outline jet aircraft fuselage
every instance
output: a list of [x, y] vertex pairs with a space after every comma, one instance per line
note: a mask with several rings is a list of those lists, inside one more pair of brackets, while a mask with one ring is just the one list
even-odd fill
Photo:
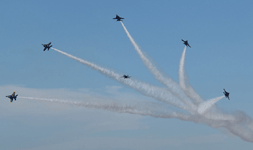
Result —
[[181, 39], [184, 43], [184, 45], [185, 45], [191, 48], [191, 47], [188, 42], [188, 40], [184, 41], [185, 40]]
[[127, 75], [123, 75], [122, 78], [127, 79], [125, 78], [130, 78], [132, 76]]
[[225, 91], [223, 92], [226, 98], [228, 98], [229, 101], [230, 99], [229, 98], [229, 94], [224, 88], [223, 90]]
[[5, 96], [9, 98], [11, 103], [13, 102], [13, 98], [16, 102], [16, 99], [18, 95], [19, 94], [15, 95], [15, 90], [12, 95]]
[[116, 17], [112, 19], [118, 19], [115, 21], [124, 21], [120, 19], [125, 19], [120, 17], [116, 14]]
[[51, 42], [47, 44], [41, 44], [44, 46], [44, 50], [43, 50], [44, 52], [47, 48], [49, 52], [49, 50], [52, 46], [51, 43], [53, 42]]

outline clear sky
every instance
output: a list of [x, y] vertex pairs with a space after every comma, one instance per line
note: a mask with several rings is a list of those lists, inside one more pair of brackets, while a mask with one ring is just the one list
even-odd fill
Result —
[[191, 84], [202, 97], [207, 100], [215, 97], [222, 96], [223, 88], [230, 92], [230, 101], [224, 98], [217, 103], [218, 107], [228, 112], [239, 110], [253, 118], [252, 101], [253, 72], [250, 64], [253, 64], [252, 38], [253, 14], [253, 1], [247, 0], [238, 1], [232, 0], [214, 0], [210, 1], [202, 0], [184, 1], [162, 0], [130, 0], [126, 1], [118, 0], [99, 0], [87, 1], [75, 0], [71, 1], [63, 0], [50, 0], [38, 1], [26, 0], [22, 1], [14, 0], [0, 1], [0, 16], [1, 20], [0, 29], [1, 45], [0, 66], [1, 72], [0, 95], [0, 149], [21, 150], [63, 149], [112, 150], [167, 149], [180, 150], [225, 149], [236, 150], [240, 149], [249, 150], [253, 148], [252, 143], [246, 142], [238, 137], [234, 137], [219, 129], [214, 129], [206, 125], [183, 121], [176, 119], [165, 119], [129, 114], [122, 114], [103, 110], [38, 101], [19, 99], [11, 104], [5, 96], [15, 91], [21, 96], [70, 99], [82, 101], [91, 100], [106, 101], [117, 101], [121, 103], [136, 102], [141, 105], [147, 101], [162, 104], [151, 98], [143, 95], [75, 61], [52, 50], [44, 52], [42, 44], [52, 42], [53, 47], [102, 66], [133, 77], [157, 86], [165, 87], [156, 80], [143, 64], [126, 35], [120, 23], [112, 19], [117, 14], [125, 18], [123, 22], [130, 33], [144, 52], [149, 55], [164, 72], [178, 82], [178, 70], [179, 62], [184, 46], [181, 39], [188, 40], [192, 48], [188, 48], [186, 54], [186, 69]]

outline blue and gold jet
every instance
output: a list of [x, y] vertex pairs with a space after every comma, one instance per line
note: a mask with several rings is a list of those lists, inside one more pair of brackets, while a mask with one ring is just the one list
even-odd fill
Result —
[[14, 102], [13, 101], [13, 98], [16, 102], [16, 99], [18, 95], [19, 94], [15, 95], [15, 90], [12, 95], [5, 96], [8, 97], [10, 99], [10, 103]]
[[49, 50], [52, 46], [51, 43], [53, 42], [51, 42], [47, 44], [41, 44], [44, 46], [44, 50], [43, 50], [44, 52], [47, 48], [49, 52]]

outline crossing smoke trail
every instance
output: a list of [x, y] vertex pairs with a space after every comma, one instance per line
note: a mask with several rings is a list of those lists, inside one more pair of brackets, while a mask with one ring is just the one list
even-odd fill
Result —
[[179, 83], [182, 89], [186, 94], [189, 97], [197, 104], [202, 103], [204, 101], [200, 96], [193, 88], [189, 83], [187, 79], [187, 76], [185, 70], [184, 63], [185, 65], [185, 61], [186, 45], [185, 47], [182, 54], [180, 61], [179, 70]]
[[[189, 83], [187, 80], [187, 76], [186, 76], [184, 64], [185, 64], [185, 59], [186, 47], [185, 47], [180, 60], [179, 71], [179, 82], [181, 87], [188, 97], [190, 97], [196, 104], [200, 104], [199, 105], [197, 112], [201, 115], [200, 121], [201, 120], [211, 127], [218, 128], [218, 127], [222, 127], [226, 129], [231, 133], [234, 135], [238, 136], [242, 139], [249, 142], [253, 142], [253, 123], [252, 118], [251, 118], [242, 112], [239, 111], [232, 115], [230, 114], [224, 114], [221, 110], [214, 107], [217, 102], [221, 99], [225, 97], [224, 96], [218, 97], [205, 102]], [[212, 107], [214, 108], [214, 112], [209, 112], [209, 111]]]
[[194, 119], [192, 116], [185, 114], [178, 113], [174, 111], [167, 111], [165, 110], [161, 111], [157, 111], [157, 110], [150, 107], [148, 105], [144, 107], [143, 106], [131, 105], [124, 105], [116, 103], [112, 103], [92, 102], [88, 102], [90, 101], [83, 102], [71, 101], [55, 99], [42, 98], [30, 97], [20, 97], [18, 98], [24, 99], [33, 100], [50, 102], [66, 104], [67, 105], [72, 105], [89, 108], [100, 109], [108, 111], [114, 111], [112, 112], [122, 113], [135, 114], [145, 116], [151, 116], [157, 118], [175, 118], [186, 121], [192, 120]]
[[193, 104], [185, 95], [181, 90], [177, 83], [167, 75], [158, 70], [156, 66], [149, 60], [141, 50], [132, 37], [124, 25], [122, 21], [121, 24], [129, 39], [145, 65], [149, 70], [155, 77], [155, 78], [166, 86], [171, 90], [172, 94], [176, 95], [178, 97], [192, 109], [194, 110], [197, 108]]
[[199, 105], [198, 110], [197, 110], [199, 114], [204, 114], [205, 113], [213, 107], [213, 105], [223, 98], [224, 98], [224, 96], [220, 96], [222, 97], [215, 98], [208, 101], [204, 102]]
[[[89, 102], [80, 102], [70, 101], [55, 99], [40, 98], [30, 97], [21, 97], [19, 98], [25, 99], [43, 101], [59, 103], [84, 107], [89, 108], [99, 109], [116, 112], [119, 113], [126, 113], [147, 116], [149, 116], [157, 118], [176, 118], [185, 121], [189, 121], [197, 123], [203, 123], [209, 125], [210, 127], [217, 128], [222, 128], [226, 129], [231, 133], [240, 137], [244, 140], [249, 142], [253, 142], [253, 134], [252, 130], [253, 124], [252, 119], [247, 116], [241, 112], [235, 114], [235, 117], [240, 118], [233, 121], [227, 120], [223, 120], [221, 117], [220, 120], [215, 119], [211, 119], [213, 114], [209, 114], [209, 118], [201, 116], [196, 115], [196, 116], [184, 114], [176, 112], [170, 111], [161, 111], [161, 108], [157, 108], [152, 105], [152, 107], [132, 105], [121, 105], [117, 103], [111, 103]], [[225, 119], [228, 117], [225, 114], [224, 116], [219, 116], [224, 118]]]
[[[214, 112], [208, 111], [204, 111], [204, 114], [198, 113], [193, 113], [190, 115], [184, 116], [183, 119], [179, 116], [178, 119], [199, 123], [205, 124], [213, 128], [224, 128], [230, 133], [234, 135], [239, 137], [244, 140], [253, 143], [253, 119], [248, 116], [242, 112], [238, 111], [232, 114], [228, 114], [224, 113], [220, 110], [214, 108]], [[105, 75], [114, 79], [119, 82], [124, 84], [130, 87], [143, 94], [154, 98], [157, 100], [168, 103], [172, 105], [187, 111], [191, 113], [192, 109], [189, 109], [189, 106], [181, 102], [179, 98], [174, 95], [171, 95], [169, 91], [163, 88], [156, 87], [146, 83], [138, 81], [133, 79], [127, 80], [122, 79], [120, 75], [109, 70], [98, 66], [92, 63], [88, 62], [76, 57], [61, 51], [54, 48], [52, 49], [56, 51], [71, 58], [100, 72]], [[158, 117], [158, 116], [166, 118], [167, 117], [160, 114], [153, 117]], [[184, 115], [181, 113], [177, 113], [177, 115]], [[173, 117], [178, 118], [175, 114]], [[125, 109], [120, 107], [117, 109]]]
[[[185, 55], [186, 47], [182, 55], [181, 62], [180, 60], [179, 76], [181, 84], [179, 88], [178, 84], [169, 77], [163, 74], [159, 71], [157, 69], [141, 50], [129, 33], [123, 23], [122, 21], [121, 24], [125, 31], [132, 44], [139, 55], [143, 62], [150, 71], [152, 73], [153, 73], [156, 78], [159, 81], [167, 86], [172, 92], [174, 94], [188, 106], [188, 107], [193, 108], [191, 102], [187, 99], [181, 96], [185, 94], [194, 101], [197, 105], [202, 102], [204, 102], [204, 101], [195, 90], [189, 85], [191, 84], [187, 84], [186, 75], [184, 68]], [[229, 130], [230, 132], [239, 136], [243, 139], [245, 139], [245, 137], [244, 137], [235, 131], [231, 128], [228, 129], [228, 126], [237, 126], [237, 123], [236, 123], [232, 125], [227, 123], [226, 121], [230, 121], [234, 123], [235, 120], [240, 120], [239, 118], [229, 115], [224, 114], [219, 110], [215, 110], [218, 112], [213, 113], [209, 113], [209, 112], [203, 115], [199, 116], [199, 122], [203, 122], [212, 127], [223, 127]], [[215, 103], [212, 99], [211, 102], [214, 102], [213, 105], [209, 105], [209, 107], [198, 107], [198, 108], [202, 114], [203, 113], [207, 112]], [[217, 97], [219, 98], [215, 98], [215, 100], [218, 100], [222, 97]], [[182, 87], [184, 93], [180, 92]]]
[[179, 108], [186, 110], [191, 112], [191, 110], [184, 104], [180, 101], [179, 101], [177, 97], [175, 97], [169, 92], [165, 89], [158, 87], [153, 86], [147, 83], [142, 82], [134, 79], [133, 78], [125, 80], [118, 74], [112, 71], [98, 66], [92, 63], [81, 59], [71, 55], [67, 53], [54, 48], [51, 48], [54, 50], [62, 54], [79, 62], [91, 68], [96, 70], [105, 75], [112, 78], [113, 79], [136, 90], [137, 91], [147, 96], [155, 98], [156, 100], [171, 104], [172, 105]]
[[[179, 80], [180, 86], [189, 98], [190, 97], [194, 102], [194, 103], [198, 105], [198, 107], [197, 111], [199, 114], [203, 114], [207, 111], [211, 109], [213, 107], [216, 109], [214, 104], [218, 102], [221, 99], [225, 97], [223, 96], [219, 97], [209, 100], [205, 102], [201, 97], [193, 88], [189, 83], [185, 70], [185, 65], [184, 67], [185, 62], [185, 58], [186, 50], [187, 47], [185, 46], [180, 60], [179, 71]], [[231, 116], [228, 116], [227, 118], [228, 120], [233, 120], [233, 116], [232, 119], [231, 118]], [[221, 114], [220, 114], [217, 113], [215, 116], [225, 116]], [[224, 117], [216, 117], [218, 119], [223, 118], [221, 119], [225, 120]], [[205, 116], [210, 118], [210, 114], [206, 114]], [[216, 119], [212, 117], [214, 117], [213, 115], [211, 116], [212, 119]]]

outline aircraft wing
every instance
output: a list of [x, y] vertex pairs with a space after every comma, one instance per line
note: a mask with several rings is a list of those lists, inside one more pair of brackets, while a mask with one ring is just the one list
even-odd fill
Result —
[[15, 96], [15, 92], [13, 92], [12, 96]]
[[13, 101], [13, 99], [10, 99], [10, 103], [14, 102]]

